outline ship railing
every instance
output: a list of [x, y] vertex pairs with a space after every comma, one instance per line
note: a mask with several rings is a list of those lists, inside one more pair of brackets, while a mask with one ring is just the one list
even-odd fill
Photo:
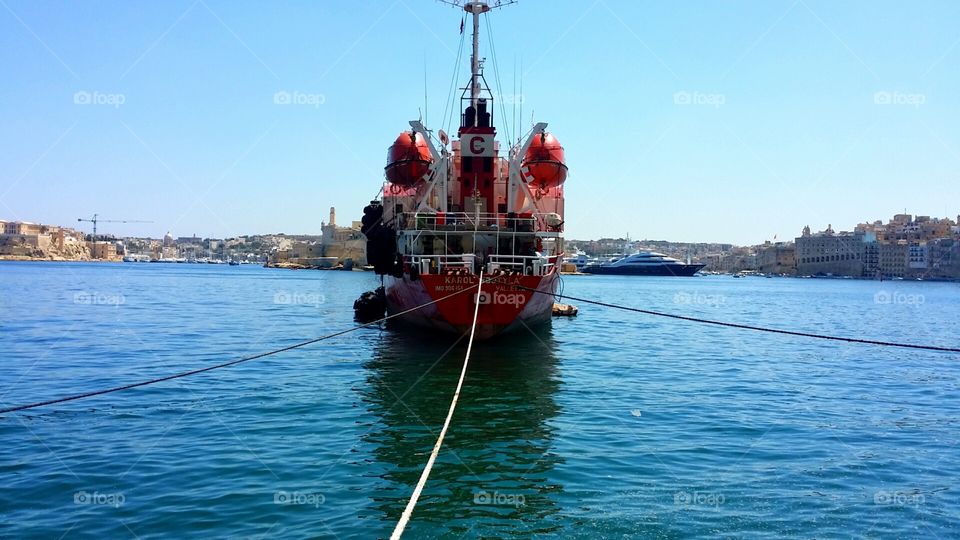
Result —
[[559, 231], [558, 227], [549, 227], [544, 216], [548, 214], [535, 213], [482, 213], [460, 212], [418, 212], [400, 214], [399, 221], [400, 228], [408, 230], [444, 231], [491, 231], [512, 232]]
[[405, 256], [405, 260], [409, 263], [410, 268], [415, 268], [421, 274], [471, 273], [475, 273], [477, 256], [474, 254], [457, 254], [453, 255], [409, 255]]
[[506, 272], [525, 275], [540, 276], [546, 275], [550, 273], [556, 265], [556, 257], [540, 256], [496, 255], [489, 255], [487, 258], [487, 265], [486, 272], [491, 275], [496, 275], [502, 272]]

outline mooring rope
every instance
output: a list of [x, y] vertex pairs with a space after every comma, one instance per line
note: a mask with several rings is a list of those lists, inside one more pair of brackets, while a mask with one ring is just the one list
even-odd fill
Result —
[[[480, 302], [476, 301], [473, 320], [466, 352], [460, 376], [445, 421], [425, 467], [415, 488], [391, 536], [391, 540], [398, 540], [402, 535], [425, 485], [438, 455], [444, 438], [453, 416], [466, 374], [472, 348], [478, 315]], [[481, 267], [477, 288], [478, 299], [482, 291], [483, 277], [483, 271]], [[472, 290], [472, 288], [464, 290]]]
[[437, 303], [471, 290], [473, 287], [460, 290], [440, 298], [382, 318], [350, 328], [274, 350], [253, 355], [214, 365], [162, 377], [110, 388], [17, 406], [0, 409], [0, 414], [15, 412], [87, 398], [154, 384], [228, 367], [303, 347], [336, 337], [398, 317]]
[[[649, 315], [718, 326], [778, 334], [852, 343], [935, 351], [960, 353], [960, 348], [863, 339], [795, 331], [727, 322], [662, 312], [603, 302], [567, 295], [547, 292], [515, 284], [509, 284], [513, 287], [520, 289], [564, 299], [577, 301], [600, 306], [634, 312]], [[491, 279], [488, 283], [496, 282]]]

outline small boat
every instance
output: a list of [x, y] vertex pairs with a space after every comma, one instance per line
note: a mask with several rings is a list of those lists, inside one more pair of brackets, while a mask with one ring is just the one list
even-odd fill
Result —
[[607, 275], [632, 275], [655, 276], [692, 276], [707, 265], [703, 264], [685, 263], [677, 259], [655, 252], [640, 252], [624, 257], [615, 259], [608, 262], [588, 265], [583, 268], [584, 273]]
[[578, 249], [576, 251], [563, 259], [564, 264], [573, 264], [576, 268], [576, 272], [582, 272], [584, 267], [590, 264], [595, 264], [599, 262], [598, 259], [589, 257], [586, 253]]

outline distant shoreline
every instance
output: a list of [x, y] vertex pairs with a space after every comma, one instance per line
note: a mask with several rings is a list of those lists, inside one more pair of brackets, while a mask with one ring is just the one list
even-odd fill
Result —
[[16, 256], [0, 256], [0, 262], [57, 262], [100, 263], [120, 263], [125, 262], [120, 259], [80, 259], [58, 258], [40, 258]]
[[[848, 280], [865, 281], [882, 283], [917, 282], [960, 283], [960, 279], [956, 278], [942, 277], [891, 279], [885, 279], [881, 280], [870, 278], [850, 276], [823, 276], [767, 275], [744, 275], [743, 278], [777, 278], [800, 279], [835, 280]], [[101, 264], [106, 263], [140, 265], [153, 263], [139, 263], [127, 262], [119, 259], [113, 260], [89, 259], [85, 260], [67, 259], [46, 259], [0, 256], [0, 262], [35, 263], [82, 263]], [[255, 266], [264, 268], [286, 270], [304, 270], [343, 271], [343, 269], [334, 267], [329, 268], [294, 266], [283, 266], [275, 264], [252, 264], [248, 263], [243, 266]], [[712, 274], [692, 276], [693, 277], [710, 277], [715, 276], [732, 277], [735, 273], [712, 273]], [[593, 276], [592, 274], [580, 273], [573, 274], [567, 273], [571, 276]], [[155, 263], [162, 266], [179, 265], [176, 263]], [[687, 283], [690, 278], [678, 278], [680, 282]], [[362, 272], [362, 268], [353, 268], [352, 271]], [[624, 276], [627, 277], [642, 278], [645, 276]], [[178, 263], [190, 265], [192, 263]]]

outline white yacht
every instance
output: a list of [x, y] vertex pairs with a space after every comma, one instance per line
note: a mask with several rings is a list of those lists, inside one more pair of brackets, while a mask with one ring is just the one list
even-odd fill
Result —
[[563, 259], [564, 263], [575, 265], [577, 271], [582, 272], [587, 265], [598, 262], [598, 259], [590, 257], [584, 252], [578, 249], [576, 251]]
[[615, 275], [679, 276], [691, 276], [706, 266], [703, 264], [696, 264], [686, 263], [658, 252], [640, 252], [625, 257], [614, 259], [608, 262], [596, 264], [588, 264], [581, 270], [585, 273]]

